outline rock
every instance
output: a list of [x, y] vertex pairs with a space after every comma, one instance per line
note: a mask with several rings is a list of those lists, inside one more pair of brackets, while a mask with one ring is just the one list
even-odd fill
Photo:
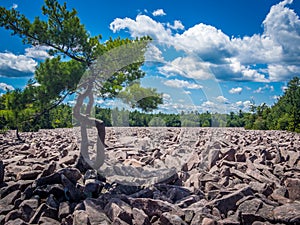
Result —
[[6, 215], [5, 220], [6, 223], [9, 221], [17, 219], [21, 217], [21, 212], [20, 214], [19, 210], [16, 209], [11, 211]]
[[183, 171], [189, 171], [198, 166], [201, 161], [200, 160], [198, 153], [193, 153], [193, 154], [187, 162], [186, 162], [184, 167], [186, 168], [183, 168]]
[[300, 200], [300, 179], [288, 178], [287, 178], [284, 183], [287, 189], [288, 194], [288, 198], [292, 200]]
[[46, 225], [59, 225], [62, 224], [58, 221], [52, 218], [46, 217], [41, 217], [39, 221], [39, 224]]
[[202, 225], [216, 225], [217, 223], [214, 219], [208, 218], [204, 218], [202, 221]]
[[59, 203], [58, 201], [53, 194], [51, 194], [47, 197], [46, 202], [46, 204], [53, 208], [54, 208], [58, 209], [59, 207]]
[[166, 213], [162, 213], [162, 215], [160, 217], [161, 224], [168, 225], [187, 225], [187, 223], [181, 219], [182, 218], [177, 215], [173, 214], [172, 214], [168, 212], [164, 212]]
[[50, 175], [53, 174], [56, 168], [56, 164], [57, 166], [56, 162], [52, 162], [47, 166], [48, 167], [44, 169], [40, 175], [40, 177], [45, 177]]
[[133, 220], [133, 224], [138, 225], [151, 225], [149, 218], [142, 209], [133, 208], [132, 210]]
[[[100, 203], [95, 200], [89, 199], [85, 200], [84, 201], [84, 205], [89, 221], [90, 224], [93, 225], [103, 224], [104, 225], [109, 225], [113, 223], [111, 221], [100, 206], [101, 202]], [[73, 224], [75, 224], [74, 222]]]
[[115, 221], [116, 218], [118, 218], [124, 221], [129, 224], [132, 224], [132, 210], [130, 206], [128, 204], [121, 200], [116, 198], [112, 199], [111, 199], [104, 209], [105, 212], [112, 221]]
[[0, 199], [0, 210], [1, 208], [4, 209], [9, 205], [13, 204], [16, 199], [20, 198], [21, 194], [21, 191], [17, 190], [12, 192], [11, 193], [4, 197], [5, 198]]
[[27, 223], [26, 222], [19, 218], [18, 218], [14, 220], [11, 220], [5, 223], [5, 225], [27, 225]]
[[167, 212], [171, 212], [179, 216], [183, 216], [184, 214], [184, 212], [177, 206], [170, 204], [170, 203], [155, 199], [135, 198], [137, 199], [129, 198], [130, 204], [131, 206], [139, 209], [143, 209], [144, 212], [150, 217], [156, 216], [160, 217], [162, 213]]
[[44, 203], [42, 203], [31, 218], [29, 222], [31, 224], [37, 224], [41, 217], [49, 217], [53, 219], [57, 218], [57, 210], [56, 210], [53, 208], [48, 206]]
[[250, 187], [246, 187], [244, 188], [236, 191], [230, 194], [224, 196], [218, 199], [215, 199], [209, 203], [219, 209], [222, 214], [226, 215], [229, 210], [235, 210], [237, 207], [236, 203], [241, 199], [246, 196], [253, 195], [252, 190]]
[[220, 151], [219, 149], [210, 149], [208, 155], [208, 169], [210, 169], [215, 165], [216, 165], [217, 160], [219, 159], [219, 155]]
[[98, 195], [101, 191], [104, 186], [103, 182], [99, 181], [95, 179], [89, 179], [91, 180], [86, 180], [85, 183], [84, 190], [84, 194], [88, 197], [97, 197]]
[[38, 176], [40, 173], [40, 171], [23, 171], [25, 172], [21, 172], [17, 174], [17, 180], [35, 180]]
[[290, 203], [280, 206], [276, 207], [273, 211], [274, 219], [279, 222], [284, 223], [296, 223], [294, 224], [300, 223], [300, 216], [299, 218], [300, 212], [300, 203], [298, 202], [293, 202], [295, 203]]
[[89, 220], [89, 217], [86, 211], [82, 210], [76, 210], [75, 212], [74, 210], [73, 217], [74, 215], [73, 221], [73, 225], [86, 224], [91, 224]]
[[59, 204], [58, 217], [61, 220], [66, 217], [71, 213], [70, 204], [69, 202], [62, 202]]
[[2, 160], [0, 160], [0, 185], [3, 183], [5, 174], [4, 175], [5, 171], [5, 167]]
[[63, 174], [61, 174], [61, 183], [63, 184], [66, 198], [67, 200], [77, 202], [80, 200], [82, 195], [81, 194], [80, 190], [78, 190], [74, 184]]
[[24, 221], [29, 222], [29, 221], [34, 214], [34, 213], [39, 206], [39, 202], [38, 199], [27, 199], [29, 200], [25, 200], [20, 204], [19, 209], [21, 216]]
[[235, 158], [236, 150], [232, 148], [230, 148], [226, 151], [222, 151], [223, 159], [227, 161], [235, 161]]

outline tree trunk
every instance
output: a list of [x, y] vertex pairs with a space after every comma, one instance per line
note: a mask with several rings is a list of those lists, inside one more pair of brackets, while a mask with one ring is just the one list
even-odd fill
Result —
[[[105, 126], [103, 121], [88, 117], [91, 116], [90, 115], [94, 100], [92, 90], [93, 86], [93, 82], [89, 81], [86, 89], [83, 94], [79, 94], [74, 108], [73, 110], [73, 114], [80, 124], [81, 138], [80, 155], [76, 164], [76, 168], [78, 168], [81, 172], [85, 172], [89, 169], [99, 169], [103, 165], [104, 161], [105, 135]], [[96, 127], [97, 131], [97, 143], [96, 148], [97, 148], [95, 161], [91, 160], [88, 152], [88, 148], [89, 144], [87, 132], [87, 127]], [[85, 98], [89, 98], [89, 102], [88, 102], [86, 111], [86, 115], [83, 115], [80, 111], [83, 104]]]

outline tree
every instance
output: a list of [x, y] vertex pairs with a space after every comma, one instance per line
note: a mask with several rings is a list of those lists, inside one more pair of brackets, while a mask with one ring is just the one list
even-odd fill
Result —
[[[105, 98], [112, 98], [117, 97], [122, 90], [132, 82], [145, 76], [144, 72], [140, 68], [144, 61], [144, 54], [148, 44], [151, 39], [148, 36], [133, 40], [125, 39], [110, 39], [104, 43], [100, 43], [101, 35], [91, 36], [80, 21], [75, 9], [69, 11], [65, 2], [62, 6], [57, 0], [45, 0], [45, 4], [42, 8], [42, 12], [47, 21], [42, 20], [37, 16], [32, 23], [25, 15], [12, 8], [8, 10], [0, 6], [0, 26], [12, 31], [12, 35], [17, 35], [22, 39], [25, 44], [34, 45], [42, 45], [50, 47], [49, 52], [54, 58], [47, 60], [38, 67], [35, 77], [40, 86], [36, 87], [38, 100], [35, 104], [40, 104], [42, 110], [37, 115], [35, 118], [44, 114], [58, 105], [64, 100], [66, 96], [77, 93], [77, 100], [73, 110], [73, 114], [81, 126], [81, 134], [82, 138], [81, 147], [81, 153], [78, 166], [85, 165], [79, 169], [84, 170], [87, 166], [84, 161], [89, 162], [95, 168], [99, 168], [103, 162], [103, 156], [105, 137], [105, 127], [102, 120], [91, 118], [91, 112], [94, 101], [94, 92], [97, 92], [98, 96]], [[97, 155], [96, 160], [92, 162], [88, 154], [88, 145], [87, 126], [96, 126], [98, 132], [97, 149]], [[143, 105], [141, 102], [137, 105], [145, 109], [155, 108], [161, 101], [150, 101], [151, 105]], [[83, 114], [82, 109], [85, 99], [88, 100]], [[61, 57], [65, 57], [66, 61], [62, 61]], [[48, 99], [43, 103], [43, 99]]]
[[300, 81], [299, 77], [295, 77], [288, 82], [287, 88], [283, 96], [282, 95], [270, 110], [270, 115], [268, 120], [270, 128], [275, 129], [281, 129], [296, 132], [300, 132]]

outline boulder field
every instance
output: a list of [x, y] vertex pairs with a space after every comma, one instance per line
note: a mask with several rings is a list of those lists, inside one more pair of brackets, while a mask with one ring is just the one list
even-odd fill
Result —
[[[79, 154], [80, 139], [78, 128], [68, 129], [41, 130], [37, 132], [20, 133], [24, 141], [16, 141], [14, 131], [9, 131], [0, 135], [0, 224], [67, 224], [89, 224], [96, 225], [103, 224], [166, 225], [257, 224], [300, 224], [300, 134], [281, 131], [265, 131], [247, 130], [240, 128], [166, 128], [111, 127], [106, 129], [105, 163], [99, 168], [93, 168], [92, 164], [86, 170], [76, 167]], [[97, 134], [95, 130], [89, 129], [89, 151], [91, 159], [95, 158]]]

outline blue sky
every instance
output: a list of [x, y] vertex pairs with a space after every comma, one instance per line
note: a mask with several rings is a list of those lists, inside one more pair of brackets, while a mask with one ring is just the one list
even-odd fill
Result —
[[[92, 35], [102, 34], [103, 42], [110, 37], [140, 37], [149, 34], [154, 40], [146, 54], [146, 62], [143, 68], [147, 74], [142, 81], [143, 86], [156, 87], [158, 91], [164, 93], [164, 104], [159, 109], [168, 112], [178, 112], [182, 110], [215, 111], [225, 112], [241, 110], [247, 110], [252, 100], [257, 104], [266, 103], [272, 106], [278, 96], [282, 95], [288, 80], [300, 74], [300, 6], [300, 2], [296, 0], [277, 1], [273, 0], [221, 0], [199, 1], [160, 0], [100, 1], [93, 0], [77, 1], [66, 1], [69, 8], [76, 8], [80, 18]], [[33, 76], [35, 67], [48, 56], [43, 47], [35, 48], [23, 45], [19, 38], [10, 36], [8, 31], [0, 29], [0, 94], [6, 89], [23, 88], [29, 78]], [[8, 8], [14, 7], [32, 19], [40, 14], [43, 0], [0, 0], [0, 5]], [[99, 100], [102, 105], [110, 106], [121, 103], [114, 101], [103, 102]]]

